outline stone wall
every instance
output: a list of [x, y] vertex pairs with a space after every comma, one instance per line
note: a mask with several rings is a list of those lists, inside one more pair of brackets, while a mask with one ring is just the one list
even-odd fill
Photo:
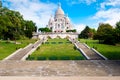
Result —
[[44, 37], [48, 38], [52, 38], [53, 39], [58, 37], [63, 39], [69, 37], [70, 38], [74, 38], [74, 39], [78, 38], [78, 34], [76, 33], [35, 33], [34, 35], [33, 33], [33, 38], [36, 39], [37, 38], [42, 39]]

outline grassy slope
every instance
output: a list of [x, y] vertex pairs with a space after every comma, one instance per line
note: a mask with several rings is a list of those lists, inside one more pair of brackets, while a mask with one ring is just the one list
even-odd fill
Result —
[[92, 40], [84, 39], [80, 39], [81, 42], [85, 42], [86, 43], [91, 47], [95, 47], [98, 51], [109, 59], [112, 60], [120, 60], [120, 46], [116, 46], [103, 44], [99, 44], [98, 41], [99, 40]]
[[[83, 57], [78, 50], [74, 50], [74, 48], [73, 44], [69, 43], [65, 43], [68, 42], [66, 39], [50, 39], [48, 40], [49, 44], [45, 44], [41, 45], [40, 49], [39, 49], [32, 54], [31, 57], [35, 57], [36, 60], [38, 58], [36, 57], [42, 56], [46, 57], [48, 60], [49, 58], [55, 56], [53, 57], [57, 57], [58, 60], [61, 60], [62, 57], [69, 57], [71, 61], [72, 60], [76, 58], [74, 57], [80, 57], [81, 59], [85, 59]], [[52, 42], [56, 42], [56, 44], [52, 44]], [[59, 44], [59, 42], [64, 42], [61, 44]]]
[[29, 44], [30, 43], [32, 43], [36, 41], [37, 40], [20, 40], [16, 42], [21, 42], [23, 44], [18, 44], [10, 43], [6, 43], [6, 41], [0, 41], [0, 60], [1, 60], [8, 56], [12, 53], [17, 49], [22, 48]]

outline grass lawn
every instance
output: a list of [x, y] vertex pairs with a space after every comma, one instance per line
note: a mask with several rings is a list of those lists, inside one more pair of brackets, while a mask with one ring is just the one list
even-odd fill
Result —
[[26, 46], [30, 43], [32, 43], [36, 41], [37, 40], [33, 40], [29, 39], [31, 40], [27, 39], [29, 40], [19, 40], [16, 42], [21, 42], [21, 44], [9, 43], [11, 42], [7, 43], [7, 41], [0, 41], [0, 60], [1, 60], [8, 56], [18, 49], [21, 48], [22, 48]]
[[83, 42], [87, 44], [91, 47], [93, 47], [97, 49], [98, 51], [109, 59], [112, 60], [120, 60], [120, 46], [108, 45], [104, 44], [100, 44], [99, 45], [98, 40], [94, 40], [84, 39], [80, 39], [80, 42]]
[[46, 43], [40, 46], [33, 54], [28, 57], [28, 60], [33, 60], [31, 59], [36, 60], [81, 60], [85, 58], [80, 54], [80, 52], [78, 50], [74, 49], [74, 45], [66, 39], [49, 39]]

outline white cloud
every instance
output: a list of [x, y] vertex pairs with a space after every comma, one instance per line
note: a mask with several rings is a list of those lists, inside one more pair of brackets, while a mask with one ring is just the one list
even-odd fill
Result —
[[35, 22], [38, 27], [45, 27], [47, 24], [51, 14], [52, 15], [53, 15], [57, 7], [57, 5], [52, 3], [44, 3], [39, 1], [41, 0], [6, 0], [6, 3], [7, 5], [10, 9], [19, 11], [23, 16], [26, 20], [31, 20]]
[[[96, 20], [100, 22], [112, 24], [110, 25], [115, 26], [116, 22], [120, 20], [120, 0], [108, 0], [100, 4], [100, 8], [102, 8], [97, 12], [96, 13], [92, 18], [94, 20]], [[107, 6], [110, 6], [108, 9]]]
[[69, 3], [68, 4], [72, 5], [77, 4], [84, 3], [88, 5], [90, 5], [92, 3], [96, 2], [96, 0], [65, 0]]
[[102, 9], [105, 9], [106, 5], [107, 6], [117, 7], [120, 6], [120, 0], [106, 0], [106, 1], [100, 4]]
[[84, 29], [86, 25], [84, 24], [74, 24], [75, 28], [79, 34], [83, 29]]

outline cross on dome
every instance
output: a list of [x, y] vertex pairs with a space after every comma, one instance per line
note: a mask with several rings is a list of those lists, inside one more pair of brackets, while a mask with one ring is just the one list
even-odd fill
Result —
[[59, 7], [61, 7], [61, 3], [59, 1], [58, 6]]

